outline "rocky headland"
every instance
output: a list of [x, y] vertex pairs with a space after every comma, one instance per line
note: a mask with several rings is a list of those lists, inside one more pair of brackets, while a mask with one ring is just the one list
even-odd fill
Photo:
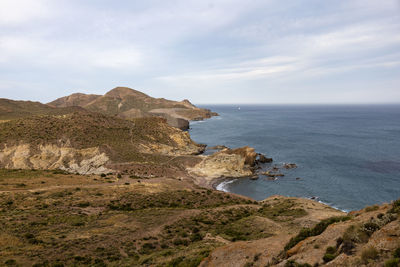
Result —
[[185, 130], [189, 128], [189, 120], [202, 120], [213, 116], [217, 116], [218, 114], [209, 110], [196, 107], [186, 99], [182, 101], [174, 101], [161, 98], [154, 98], [136, 90], [125, 87], [117, 87], [103, 95], [98, 95], [77, 93], [57, 99], [47, 104], [49, 107], [65, 108], [67, 107], [78, 106], [90, 111], [112, 116], [128, 119], [137, 118], [157, 116], [165, 119], [169, 125]]

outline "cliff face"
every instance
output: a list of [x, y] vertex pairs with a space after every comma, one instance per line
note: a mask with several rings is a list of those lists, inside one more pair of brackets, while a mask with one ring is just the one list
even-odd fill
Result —
[[101, 173], [109, 171], [108, 165], [125, 162], [145, 162], [152, 158], [156, 163], [157, 155], [172, 156], [198, 154], [204, 149], [192, 141], [188, 134], [166, 124], [161, 118], [143, 118], [132, 120], [126, 120], [85, 111], [81, 111], [61, 116], [43, 116], [14, 120], [2, 123], [0, 131], [0, 167], [12, 169], [60, 169], [80, 174]]
[[102, 96], [96, 95], [75, 94], [65, 97], [60, 98], [47, 104], [54, 107], [60, 107], [79, 106], [91, 111], [114, 116], [118, 116], [124, 118], [133, 118], [155, 116], [165, 118], [170, 125], [182, 129], [188, 129], [189, 125], [187, 120], [198, 120], [208, 118], [217, 114], [205, 109], [198, 108], [186, 100], [180, 102], [168, 100], [161, 98], [153, 98], [141, 92], [125, 87], [116, 87]]
[[113, 171], [105, 167], [105, 166], [110, 160], [106, 153], [101, 153], [98, 147], [83, 149], [77, 149], [70, 147], [65, 147], [54, 145], [42, 145], [36, 146], [28, 144], [22, 144], [9, 147], [5, 146], [0, 152], [0, 167], [8, 169], [38, 169], [45, 170], [60, 169], [71, 173], [86, 174], [96, 174], [107, 173]]

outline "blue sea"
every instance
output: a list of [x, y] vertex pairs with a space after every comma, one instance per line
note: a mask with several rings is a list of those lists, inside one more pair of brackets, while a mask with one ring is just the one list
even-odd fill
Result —
[[400, 105], [312, 106], [268, 105], [214, 105], [203, 107], [219, 113], [220, 116], [198, 122], [191, 122], [190, 134], [193, 140], [210, 146], [223, 145], [233, 148], [247, 145], [255, 148], [257, 152], [262, 153], [274, 159], [273, 163], [262, 167], [265, 169], [285, 163], [296, 163], [298, 168], [281, 171], [286, 175], [272, 181], [261, 175], [258, 180], [251, 180], [246, 178], [224, 181], [217, 189], [235, 193], [261, 200], [276, 194], [288, 196], [309, 198], [315, 197], [322, 202], [345, 211], [357, 210], [366, 206], [390, 201], [400, 198]]

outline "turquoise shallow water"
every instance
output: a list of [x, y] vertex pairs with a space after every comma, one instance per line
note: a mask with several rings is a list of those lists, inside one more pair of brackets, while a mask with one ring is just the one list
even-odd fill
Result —
[[239, 179], [220, 185], [219, 189], [244, 195], [260, 200], [275, 194], [299, 197], [316, 197], [323, 202], [343, 210], [353, 210], [362, 208], [367, 205], [391, 201], [400, 197], [400, 105], [342, 106], [267, 106], [253, 105], [241, 106], [223, 105], [205, 106], [221, 115], [205, 121], [191, 123], [190, 133], [194, 141], [212, 146], [222, 144], [230, 147], [251, 146], [259, 152], [273, 158], [275, 164], [296, 163], [299, 168], [284, 171], [285, 176], [274, 181], [267, 180], [262, 175], [259, 180]]

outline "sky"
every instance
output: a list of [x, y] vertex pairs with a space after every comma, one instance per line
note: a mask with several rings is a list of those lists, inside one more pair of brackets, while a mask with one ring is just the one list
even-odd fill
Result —
[[274, 104], [301, 104], [400, 103], [400, 0], [218, 0], [214, 1], [194, 0], [0, 0], [0, 98], [49, 102], [57, 98], [77, 92], [97, 94], [103, 94], [115, 87], [122, 86], [133, 88], [153, 96], [177, 100], [188, 99], [197, 104], [235, 103]]

